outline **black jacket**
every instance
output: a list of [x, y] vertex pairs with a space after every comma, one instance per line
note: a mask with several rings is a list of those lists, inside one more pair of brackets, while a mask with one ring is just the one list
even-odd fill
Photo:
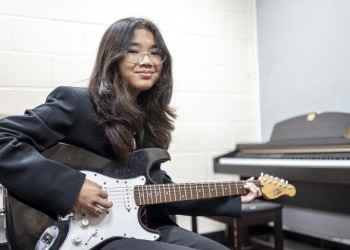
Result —
[[[48, 159], [41, 154], [44, 151], [60, 142], [69, 144], [89, 151], [100, 156], [111, 159], [115, 156], [101, 128], [96, 121], [96, 110], [88, 95], [87, 88], [58, 87], [48, 96], [45, 103], [33, 109], [26, 110], [24, 115], [7, 117], [0, 120], [0, 181], [7, 189], [23, 199], [39, 207], [43, 207], [57, 215], [66, 215], [71, 209], [85, 179], [85, 175], [79, 171], [55, 161]], [[199, 201], [170, 203], [166, 205], [155, 205], [150, 207], [150, 213], [154, 220], [159, 220], [170, 223], [169, 214], [202, 215], [239, 215], [241, 211], [240, 197], [222, 198]], [[172, 180], [159, 168], [155, 168], [152, 178], [161, 183], [168, 183]]]

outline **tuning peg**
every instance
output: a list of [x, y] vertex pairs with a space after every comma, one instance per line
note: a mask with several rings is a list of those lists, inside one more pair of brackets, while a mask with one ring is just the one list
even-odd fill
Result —
[[261, 176], [262, 176], [263, 178], [264, 174], [262, 171], [260, 175]]
[[279, 177], [274, 177], [274, 180], [278, 181], [279, 179]]
[[286, 181], [283, 179], [283, 178], [279, 181], [283, 183]]
[[284, 183], [283, 187], [286, 188], [287, 188], [288, 184], [288, 180], [285, 180]]

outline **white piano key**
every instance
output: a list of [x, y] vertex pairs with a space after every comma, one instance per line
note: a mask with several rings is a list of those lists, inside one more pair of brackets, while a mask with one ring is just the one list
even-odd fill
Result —
[[333, 160], [301, 159], [263, 159], [241, 158], [226, 158], [224, 157], [219, 159], [219, 164], [226, 165], [238, 165], [242, 166], [246, 165], [248, 166], [252, 165], [257, 166], [274, 166], [278, 167], [282, 166], [287, 167], [314, 167], [327, 168], [331, 167], [348, 168], [350, 167], [350, 160]]

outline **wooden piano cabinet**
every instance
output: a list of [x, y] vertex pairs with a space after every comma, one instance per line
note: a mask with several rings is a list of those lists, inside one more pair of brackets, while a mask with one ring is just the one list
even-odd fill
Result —
[[270, 141], [263, 143], [249, 143], [237, 144], [234, 150], [214, 158], [214, 172], [222, 174], [229, 174], [238, 175], [242, 180], [253, 176], [258, 177], [261, 172], [287, 180], [298, 190], [293, 198], [281, 197], [273, 201], [283, 204], [284, 208], [283, 215], [283, 223], [284, 233], [290, 232], [314, 239], [317, 244], [324, 246], [324, 244], [337, 245], [337, 249], [350, 249], [350, 201], [347, 197], [350, 192], [350, 113], [334, 112], [326, 112], [300, 115], [280, 122], [274, 126]]

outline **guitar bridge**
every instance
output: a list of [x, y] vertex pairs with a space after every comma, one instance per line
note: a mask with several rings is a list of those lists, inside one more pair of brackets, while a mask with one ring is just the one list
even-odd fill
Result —
[[36, 245], [35, 250], [47, 250], [50, 248], [57, 238], [59, 231], [58, 227], [56, 226], [50, 226], [45, 230], [39, 239]]

